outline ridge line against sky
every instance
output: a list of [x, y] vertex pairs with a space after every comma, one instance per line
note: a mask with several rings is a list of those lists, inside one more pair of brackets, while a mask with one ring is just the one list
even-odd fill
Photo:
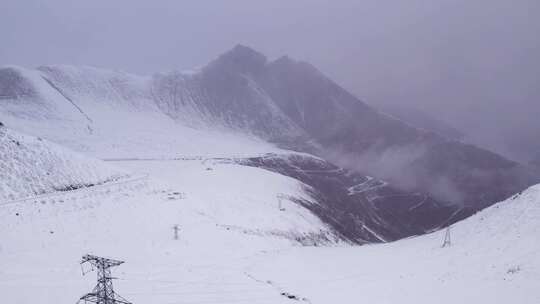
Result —
[[89, 65], [141, 74], [202, 66], [238, 43], [250, 46], [272, 59], [286, 54], [296, 59], [310, 62], [331, 78], [371, 105], [405, 105], [417, 108], [449, 123], [468, 134], [467, 140], [494, 150], [517, 160], [525, 161], [540, 153], [540, 89], [540, 36], [536, 34], [540, 26], [540, 2], [535, 0], [506, 1], [502, 0], [445, 0], [429, 2], [419, 0], [382, 2], [374, 0], [355, 1], [287, 0], [261, 1], [237, 0], [226, 1], [194, 0], [175, 1], [171, 0], [127, 0], [82, 2], [66, 0], [43, 1], [33, 0], [5, 0], [0, 3], [0, 35], [3, 45], [0, 49], [0, 65], [12, 64], [30, 67], [49, 64]]

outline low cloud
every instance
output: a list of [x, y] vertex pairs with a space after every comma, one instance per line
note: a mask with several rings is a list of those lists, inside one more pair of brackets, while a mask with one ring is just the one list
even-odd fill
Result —
[[459, 203], [463, 203], [465, 195], [453, 181], [450, 177], [439, 175], [428, 176], [420, 172], [415, 165], [420, 160], [427, 154], [427, 148], [423, 145], [408, 145], [381, 150], [374, 148], [360, 154], [335, 150], [329, 151], [324, 156], [340, 166], [390, 182], [392, 186], [401, 190], [415, 192], [417, 191], [428, 192], [437, 199], [444, 202]]

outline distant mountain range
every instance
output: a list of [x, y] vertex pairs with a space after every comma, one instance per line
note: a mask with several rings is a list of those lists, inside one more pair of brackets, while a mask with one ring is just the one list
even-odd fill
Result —
[[[218, 96], [245, 96], [242, 92], [249, 89], [262, 95], [257, 114], [241, 112], [252, 119], [258, 117], [255, 124], [257, 135], [292, 149], [299, 149], [311, 152], [344, 166], [388, 180], [402, 189], [428, 192], [441, 200], [461, 203], [474, 208], [481, 208], [500, 200], [532, 183], [527, 171], [518, 164], [489, 151], [455, 141], [429, 129], [420, 129], [370, 107], [326, 77], [310, 64], [293, 60], [285, 56], [269, 63], [264, 56], [246, 47], [237, 46], [204, 68], [198, 76], [210, 82], [206, 85]], [[221, 99], [222, 104], [235, 109], [248, 109], [255, 103], [250, 98], [249, 105], [239, 106], [234, 104], [243, 99], [236, 97]], [[277, 131], [268, 122], [283, 121], [284, 130]], [[273, 119], [268, 120], [269, 114], [274, 108], [279, 110]], [[223, 92], [216, 92], [216, 87], [225, 88]], [[229, 119], [234, 123], [237, 119]]]
[[[407, 111], [393, 111], [388, 115], [369, 106], [342, 88], [311, 65], [285, 57], [270, 61], [263, 55], [247, 47], [239, 45], [198, 70], [190, 72], [172, 72], [143, 77], [120, 72], [85, 67], [49, 66], [31, 70], [14, 67], [0, 68], [0, 119], [9, 127], [46, 138], [74, 149], [103, 157], [134, 156], [144, 150], [145, 155], [179, 155], [189, 153], [218, 154], [247, 166], [256, 166], [293, 177], [310, 186], [309, 191], [321, 204], [305, 206], [349, 240], [359, 243], [390, 240], [431, 231], [458, 220], [524, 189], [540, 179], [531, 170], [492, 152], [459, 142], [460, 132]], [[223, 150], [236, 144], [239, 137], [279, 147], [280, 153], [269, 154], [260, 152], [275, 152], [261, 144], [254, 152], [240, 157], [237, 149], [233, 156]], [[297, 156], [282, 157], [283, 153]]]

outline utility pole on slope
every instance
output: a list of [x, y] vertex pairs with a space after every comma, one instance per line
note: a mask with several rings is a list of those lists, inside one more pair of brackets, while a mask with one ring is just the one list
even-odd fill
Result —
[[114, 292], [112, 282], [113, 279], [110, 268], [123, 264], [125, 262], [91, 255], [84, 255], [80, 264], [88, 263], [97, 269], [98, 278], [97, 280], [97, 284], [93, 291], [81, 297], [78, 302], [79, 304], [82, 300], [84, 304], [92, 303], [101, 304], [133, 304]]
[[451, 233], [450, 235], [451, 229], [449, 225], [446, 229], [445, 235], [443, 243], [442, 248], [449, 246], [451, 246]]
[[173, 228], [174, 232], [174, 240], [178, 240], [179, 238], [179, 232], [180, 230], [179, 225], [175, 225]]
[[287, 197], [284, 196], [286, 195], [280, 194], [277, 195], [278, 203], [278, 209], [281, 211], [285, 211], [285, 207], [284, 209], [282, 205], [282, 200]]

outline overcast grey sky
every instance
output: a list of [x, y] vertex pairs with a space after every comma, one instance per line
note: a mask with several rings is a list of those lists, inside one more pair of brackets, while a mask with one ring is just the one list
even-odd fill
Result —
[[540, 154], [540, 1], [536, 0], [395, 0], [259, 0], [91, 0], [0, 0], [0, 65], [13, 64], [30, 67], [57, 63], [115, 68], [141, 74], [200, 66], [238, 43], [247, 44], [272, 58], [285, 54], [311, 63], [365, 101], [372, 104], [387, 103], [410, 104], [449, 122], [469, 134], [474, 141], [521, 159], [528, 158], [536, 149]]

